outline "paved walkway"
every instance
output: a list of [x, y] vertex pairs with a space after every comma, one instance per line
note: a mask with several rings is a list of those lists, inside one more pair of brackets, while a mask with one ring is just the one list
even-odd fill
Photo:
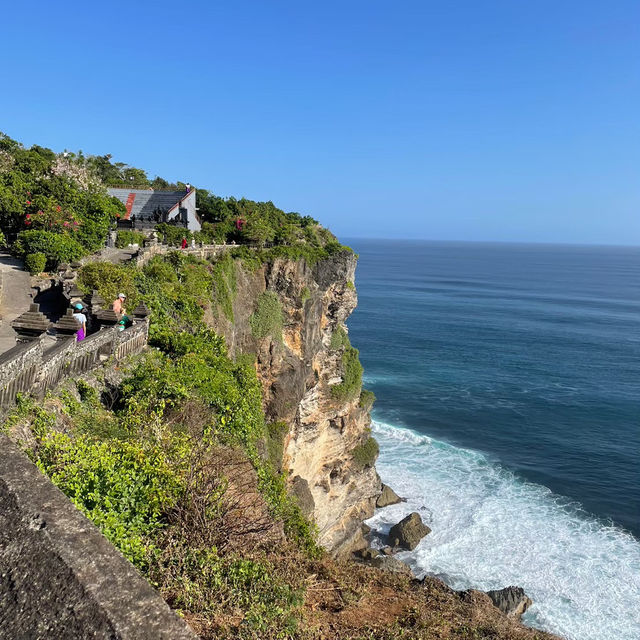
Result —
[[0, 252], [0, 276], [2, 280], [2, 285], [0, 301], [0, 354], [10, 349], [16, 345], [16, 334], [10, 325], [11, 321], [28, 309], [31, 302], [30, 274], [23, 270], [23, 262], [4, 252]]

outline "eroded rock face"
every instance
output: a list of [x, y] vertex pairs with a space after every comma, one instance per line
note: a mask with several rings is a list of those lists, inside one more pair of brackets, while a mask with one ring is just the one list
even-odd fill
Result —
[[414, 550], [422, 539], [432, 530], [423, 523], [421, 517], [417, 512], [413, 512], [391, 528], [389, 535], [389, 540], [392, 546], [398, 546], [410, 550]]
[[499, 610], [511, 617], [520, 617], [533, 603], [531, 599], [527, 596], [521, 587], [514, 586], [510, 586], [499, 590], [494, 590], [486, 592], [493, 603]]
[[[295, 494], [300, 493], [305, 506], [312, 508], [312, 516], [318, 527], [320, 544], [341, 558], [366, 545], [361, 529], [362, 521], [373, 515], [376, 499], [380, 492], [380, 480], [373, 466], [362, 467], [355, 464], [351, 452], [368, 438], [369, 412], [360, 406], [358, 393], [346, 400], [337, 400], [330, 388], [342, 381], [342, 348], [331, 348], [331, 337], [338, 328], [345, 329], [345, 321], [356, 306], [357, 296], [353, 284], [357, 258], [347, 250], [310, 267], [306, 262], [277, 259], [253, 273], [239, 268], [233, 322], [219, 316], [212, 318], [212, 323], [225, 337], [232, 353], [254, 353], [257, 357], [256, 369], [263, 388], [265, 414], [270, 421], [283, 420], [290, 427], [285, 438], [283, 468], [288, 472]], [[283, 313], [282, 341], [270, 336], [258, 339], [252, 335], [249, 321], [259, 298], [266, 290], [277, 294]]]

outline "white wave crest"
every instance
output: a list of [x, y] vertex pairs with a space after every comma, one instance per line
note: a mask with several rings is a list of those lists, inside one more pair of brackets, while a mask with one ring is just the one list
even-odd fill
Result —
[[526, 624], [562, 635], [571, 640], [639, 640], [640, 631], [640, 543], [630, 533], [585, 514], [577, 504], [554, 494], [547, 488], [524, 481], [489, 460], [482, 453], [458, 448], [418, 434], [411, 430], [373, 421], [373, 431], [380, 444], [381, 454], [377, 465], [381, 478], [409, 501], [377, 511], [368, 522], [382, 539], [392, 525], [409, 512], [418, 511], [433, 530], [415, 550], [399, 556], [410, 564], [418, 576], [429, 574], [439, 575], [454, 589], [476, 588], [485, 590], [517, 585], [522, 586], [535, 603], [523, 618]]

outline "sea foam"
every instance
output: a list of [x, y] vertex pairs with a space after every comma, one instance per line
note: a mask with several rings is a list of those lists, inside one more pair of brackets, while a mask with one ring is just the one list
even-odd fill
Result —
[[381, 545], [390, 527], [410, 511], [418, 511], [433, 530], [413, 552], [403, 552], [398, 556], [410, 564], [417, 576], [437, 575], [455, 589], [475, 588], [485, 590], [514, 585], [522, 586], [535, 603], [522, 619], [525, 624], [565, 636], [568, 640], [638, 640], [640, 636], [640, 542], [629, 533], [584, 512], [579, 505], [552, 493], [549, 489], [523, 480], [479, 452], [463, 449], [420, 435], [408, 429], [374, 421], [373, 431], [380, 444], [381, 454], [377, 465], [381, 478], [408, 501], [378, 511], [369, 521]]

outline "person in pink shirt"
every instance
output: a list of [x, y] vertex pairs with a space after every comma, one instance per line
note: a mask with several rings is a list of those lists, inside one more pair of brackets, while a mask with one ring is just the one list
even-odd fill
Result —
[[113, 302], [112, 309], [116, 314], [120, 315], [125, 313], [124, 304], [127, 296], [123, 293], [119, 293], [117, 299]]

